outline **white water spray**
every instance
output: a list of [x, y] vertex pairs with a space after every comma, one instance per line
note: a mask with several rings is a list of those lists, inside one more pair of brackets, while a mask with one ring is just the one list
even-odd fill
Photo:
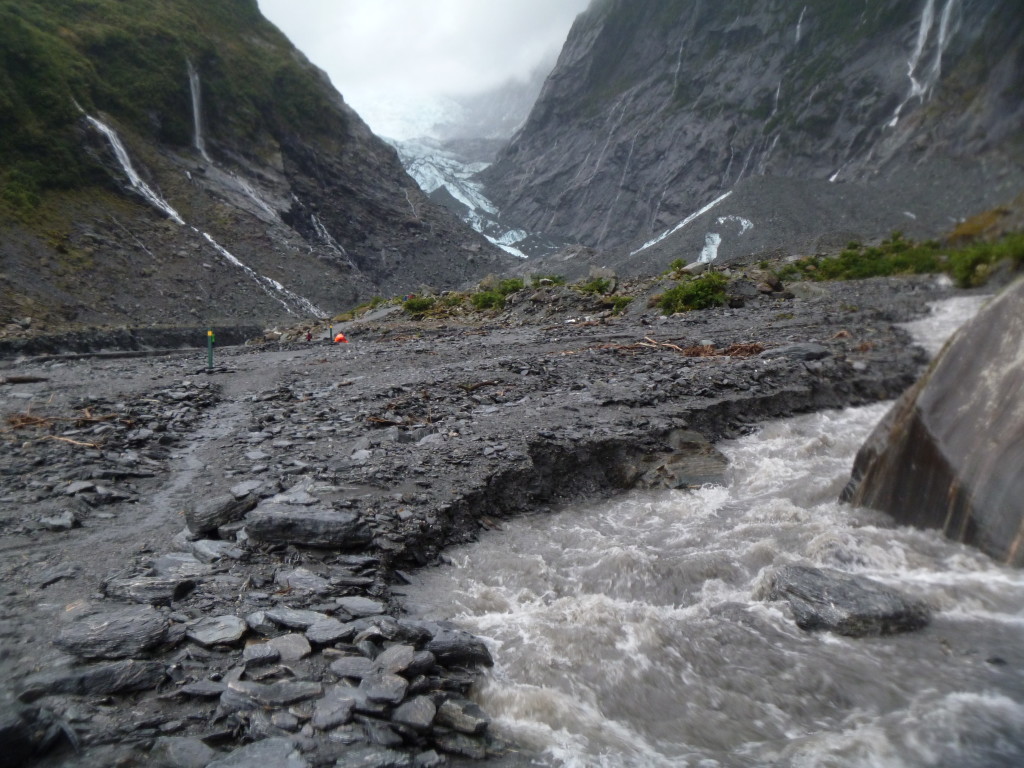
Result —
[[199, 74], [191, 60], [186, 59], [187, 65], [193, 115], [194, 141], [194, 147], [206, 161], [212, 162], [207, 152], [202, 131], [201, 86]]
[[721, 235], [717, 233], [707, 233], [705, 236], [705, 243], [698, 258], [698, 263], [711, 263], [717, 258], [718, 250], [722, 240]]
[[800, 14], [796, 28], [795, 35], [795, 43], [799, 45], [801, 38], [801, 33], [802, 23], [808, 6], [804, 6]]

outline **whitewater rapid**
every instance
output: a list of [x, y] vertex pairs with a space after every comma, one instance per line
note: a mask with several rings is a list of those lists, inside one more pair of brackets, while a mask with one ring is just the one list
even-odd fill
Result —
[[[726, 485], [683, 491], [626, 495], [613, 501], [520, 518], [449, 554], [455, 566], [435, 569], [408, 590], [407, 605], [430, 618], [449, 618], [486, 640], [497, 663], [476, 688], [475, 698], [495, 719], [494, 732], [540, 753], [539, 764], [555, 766], [1014, 766], [1024, 764], [1024, 573], [998, 565], [980, 552], [945, 540], [936, 532], [896, 527], [885, 515], [837, 503], [857, 449], [889, 406], [881, 404], [770, 422], [753, 435], [719, 444], [731, 462]], [[770, 570], [794, 562], [865, 575], [930, 604], [933, 623], [918, 633], [859, 639], [797, 629], [784, 605], [763, 599]], [[914, 330], [929, 337], [931, 350], [977, 307], [977, 301], [944, 304]]]

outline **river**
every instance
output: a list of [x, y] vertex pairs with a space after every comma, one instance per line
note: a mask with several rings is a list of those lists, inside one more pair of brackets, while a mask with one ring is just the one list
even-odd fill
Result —
[[[1024, 766], [1024, 572], [998, 565], [982, 553], [944, 539], [935, 532], [896, 527], [885, 515], [837, 503], [857, 449], [889, 405], [879, 404], [770, 422], [749, 436], [719, 444], [731, 463], [727, 483], [698, 490], [626, 495], [611, 501], [523, 517], [450, 554], [454, 565], [428, 571], [406, 592], [409, 608], [425, 617], [450, 619], [486, 640], [497, 662], [476, 687], [475, 698], [494, 719], [493, 732], [539, 752], [538, 764], [554, 766]], [[914, 634], [859, 639], [797, 629], [784, 605], [762, 599], [770, 570], [792, 562], [862, 574], [927, 602], [934, 612], [930, 626]], [[977, 300], [956, 299], [935, 307], [931, 316], [909, 328], [930, 353], [977, 307]]]

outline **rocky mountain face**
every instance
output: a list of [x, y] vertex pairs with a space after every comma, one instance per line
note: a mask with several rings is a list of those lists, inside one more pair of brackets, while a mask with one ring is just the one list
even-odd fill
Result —
[[482, 175], [486, 195], [519, 227], [601, 250], [603, 259], [632, 271], [661, 267], [674, 257], [695, 261], [708, 246], [725, 260], [780, 248], [813, 250], [822, 239], [871, 238], [898, 229], [923, 237], [946, 231], [954, 220], [1013, 197], [1024, 183], [1024, 10], [1016, 0], [878, 0], [870, 3], [824, 0], [795, 3], [778, 0], [596, 0], [575, 22], [560, 57], [524, 127]]
[[141, 0], [90, 2], [28, 0], [0, 3], [0, 254], [0, 316], [34, 328], [121, 324], [160, 325], [269, 323], [335, 313], [371, 296], [418, 290], [422, 284], [446, 288], [503, 268], [509, 258], [427, 198], [403, 170], [394, 149], [376, 137], [319, 72], [259, 13], [255, 0], [226, 0], [214, 4], [190, 0], [155, 5]]

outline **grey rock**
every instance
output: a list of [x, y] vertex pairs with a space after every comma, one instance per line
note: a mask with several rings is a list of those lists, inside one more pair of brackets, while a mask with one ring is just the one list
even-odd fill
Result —
[[219, 526], [242, 519], [246, 513], [253, 509], [259, 501], [255, 495], [244, 496], [240, 499], [231, 494], [226, 494], [202, 500], [185, 508], [185, 516], [188, 527], [193, 533], [200, 534], [216, 531]]
[[330, 668], [331, 672], [340, 677], [361, 679], [375, 673], [376, 667], [372, 660], [362, 656], [347, 656], [336, 660], [330, 664]]
[[58, 647], [74, 655], [87, 659], [115, 659], [135, 656], [161, 643], [167, 634], [168, 621], [150, 606], [133, 606], [92, 613], [77, 618], [61, 630], [55, 642]]
[[246, 529], [253, 539], [259, 541], [344, 549], [359, 549], [369, 543], [371, 538], [369, 529], [358, 514], [349, 510], [340, 511], [320, 508], [297, 507], [265, 502], [249, 513], [246, 519]]
[[41, 525], [48, 530], [57, 532], [70, 530], [79, 525], [79, 521], [71, 510], [65, 509], [52, 515], [44, 516], [40, 518]]
[[458, 755], [476, 760], [482, 760], [486, 758], [486, 742], [481, 738], [457, 732], [436, 733], [434, 739], [438, 748], [447, 753]]
[[425, 650], [434, 654], [438, 663], [444, 666], [461, 665], [472, 666], [476, 665], [493, 666], [493, 661], [489, 652], [481, 640], [466, 632], [461, 630], [447, 628], [441, 628], [427, 644]]
[[398, 704], [404, 698], [408, 685], [408, 681], [398, 675], [375, 673], [364, 677], [361, 681], [359, 688], [363, 691], [370, 700], [392, 704]]
[[759, 357], [767, 359], [779, 357], [785, 357], [805, 361], [822, 359], [828, 357], [832, 354], [828, 348], [822, 345], [813, 343], [795, 343], [767, 349]]
[[317, 701], [311, 721], [311, 725], [318, 730], [330, 730], [350, 721], [356, 705], [356, 697], [350, 693], [355, 689], [347, 687], [340, 687], [336, 686], [327, 689], [323, 698]]
[[155, 768], [205, 768], [218, 757], [218, 753], [212, 749], [199, 739], [190, 737], [160, 737], [155, 742], [147, 757], [146, 765]]
[[182, 599], [195, 587], [196, 581], [190, 578], [178, 577], [138, 577], [130, 578], [113, 579], [104, 583], [104, 592], [107, 596], [144, 604], [157, 605], [169, 605], [174, 601]]
[[252, 643], [246, 646], [243, 651], [243, 664], [247, 667], [255, 667], [274, 663], [281, 659], [281, 652], [275, 647], [268, 643], [258, 642], [260, 643]]
[[461, 733], [476, 735], [484, 733], [490, 724], [490, 719], [477, 704], [467, 699], [454, 698], [444, 701], [438, 708], [436, 718], [437, 724], [449, 727]]
[[806, 630], [825, 629], [853, 637], [896, 633], [916, 630], [926, 626], [930, 617], [929, 611], [923, 603], [906, 597], [867, 578], [804, 566], [790, 565], [779, 569], [771, 578], [768, 591], [768, 600], [788, 600], [793, 611], [797, 625]]
[[230, 681], [222, 697], [231, 694], [247, 699], [259, 706], [268, 707], [278, 707], [287, 706], [298, 702], [320, 697], [323, 693], [323, 687], [319, 682], [301, 681], [284, 681], [268, 684], [249, 681]]
[[180, 578], [192, 578], [206, 575], [211, 572], [210, 566], [201, 562], [192, 553], [178, 552], [172, 552], [157, 558], [153, 565], [154, 573], [158, 576]]
[[322, 593], [330, 590], [328, 581], [305, 568], [300, 567], [293, 570], [278, 572], [275, 577], [275, 582], [280, 586], [294, 591]]
[[104, 695], [149, 690], [157, 687], [166, 677], [165, 667], [161, 662], [151, 661], [124, 660], [46, 672], [31, 676], [25, 680], [19, 698], [25, 702], [31, 702], [43, 696], [57, 694], [88, 695]]
[[226, 690], [226, 683], [218, 681], [208, 680], [202, 680], [184, 685], [178, 690], [184, 695], [199, 698], [213, 698], [220, 697]]
[[312, 651], [310, 644], [305, 636], [301, 634], [291, 633], [269, 639], [266, 644], [279, 651], [281, 661], [288, 662], [298, 661], [309, 655]]
[[401, 644], [389, 647], [373, 660], [376, 667], [381, 673], [402, 675], [416, 662], [416, 651], [412, 646]]
[[208, 768], [309, 768], [309, 764], [291, 740], [286, 738], [268, 738], [239, 748], [224, 757], [209, 763]]
[[277, 607], [264, 612], [266, 617], [277, 624], [288, 628], [305, 630], [314, 624], [327, 620], [331, 617], [326, 614], [315, 611], [282, 607]]
[[384, 613], [385, 607], [383, 603], [372, 599], [358, 596], [338, 598], [336, 601], [339, 607], [347, 613], [354, 617], [363, 617], [377, 615]]
[[426, 730], [431, 726], [435, 717], [437, 709], [431, 698], [424, 696], [417, 696], [401, 704], [392, 715], [392, 720], [396, 722], [413, 728], [417, 730]]
[[333, 618], [326, 618], [309, 626], [306, 631], [306, 636], [310, 643], [317, 645], [330, 645], [354, 635], [354, 628]]
[[248, 628], [245, 620], [233, 615], [224, 615], [215, 617], [208, 617], [199, 620], [188, 628], [186, 634], [188, 638], [199, 644], [207, 647], [222, 644], [230, 645], [239, 642], [244, 636]]
[[246, 616], [246, 622], [250, 629], [264, 636], [271, 636], [277, 633], [280, 625], [269, 618], [266, 611], [256, 611]]
[[231, 542], [218, 540], [200, 539], [191, 544], [192, 552], [199, 561], [206, 563], [212, 563], [224, 558], [239, 559], [243, 556], [243, 552]]
[[389, 748], [378, 746], [359, 746], [345, 751], [334, 764], [335, 768], [410, 768], [414, 765], [413, 758], [409, 755]]

